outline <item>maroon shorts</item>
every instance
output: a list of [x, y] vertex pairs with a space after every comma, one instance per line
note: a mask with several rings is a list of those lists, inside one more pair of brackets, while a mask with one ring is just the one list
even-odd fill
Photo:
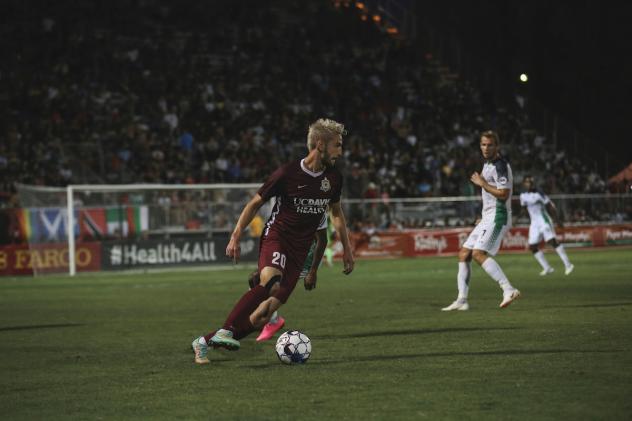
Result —
[[310, 247], [305, 249], [288, 243], [278, 239], [265, 238], [261, 240], [260, 245], [258, 267], [260, 273], [266, 267], [272, 267], [282, 271], [282, 279], [280, 285], [280, 289], [275, 295], [282, 303], [286, 303], [297, 283]]

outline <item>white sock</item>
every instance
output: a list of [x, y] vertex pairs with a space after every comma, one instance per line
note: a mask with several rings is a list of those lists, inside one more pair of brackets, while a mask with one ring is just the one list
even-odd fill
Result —
[[276, 310], [272, 315], [268, 323], [274, 324], [275, 323], [278, 321], [278, 313]]
[[458, 265], [459, 269], [458, 270], [457, 280], [458, 292], [458, 296], [457, 300], [467, 301], [469, 290], [469, 283], [471, 271], [471, 262], [459, 262]]
[[514, 289], [498, 264], [492, 257], [488, 257], [481, 266], [491, 278], [498, 282], [503, 291], [510, 291]]
[[562, 244], [559, 245], [559, 246], [555, 248], [555, 250], [563, 262], [565, 266], [565, 267], [569, 267], [571, 264], [570, 260], [569, 260], [564, 248]]
[[549, 270], [550, 266], [545, 257], [544, 253], [540, 250], [539, 251], [533, 254], [535, 258], [540, 264], [544, 270]]

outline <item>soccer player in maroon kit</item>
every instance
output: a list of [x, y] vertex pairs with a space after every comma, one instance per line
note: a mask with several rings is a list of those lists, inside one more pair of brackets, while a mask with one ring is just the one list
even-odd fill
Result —
[[343, 124], [327, 119], [320, 119], [310, 125], [307, 138], [308, 154], [304, 159], [286, 164], [272, 174], [242, 211], [227, 247], [226, 254], [237, 262], [240, 256], [240, 240], [242, 233], [250, 223], [263, 203], [276, 196], [276, 203], [261, 236], [258, 266], [261, 282], [242, 296], [228, 316], [222, 328], [194, 340], [192, 344], [197, 365], [210, 363], [207, 356], [209, 346], [237, 350], [240, 346], [239, 340], [265, 325], [276, 310], [287, 301], [296, 284], [323, 214], [330, 208], [332, 221], [344, 248], [343, 256], [344, 274], [352, 273], [354, 263], [344, 215], [340, 201], [342, 185], [342, 174], [334, 167], [335, 161], [342, 156], [342, 137], [345, 132]]

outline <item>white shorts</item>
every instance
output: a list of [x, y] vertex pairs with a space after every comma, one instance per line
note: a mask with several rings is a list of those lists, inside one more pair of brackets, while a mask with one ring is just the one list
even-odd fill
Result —
[[501, 245], [503, 237], [509, 228], [508, 225], [495, 224], [494, 222], [481, 221], [470, 234], [463, 245], [463, 247], [473, 250], [474, 249], [486, 251], [489, 255], [493, 256], [496, 255]]
[[545, 223], [531, 222], [529, 229], [528, 241], [529, 245], [539, 244], [542, 239], [547, 242], [556, 237], [555, 231], [553, 227], [549, 224]]

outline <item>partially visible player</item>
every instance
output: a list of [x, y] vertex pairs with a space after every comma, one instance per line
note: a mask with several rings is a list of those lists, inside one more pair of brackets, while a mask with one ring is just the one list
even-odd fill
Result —
[[242, 233], [250, 223], [263, 203], [275, 196], [276, 201], [261, 237], [258, 266], [260, 283], [245, 293], [235, 305], [221, 328], [195, 339], [192, 345], [196, 364], [208, 364], [208, 346], [221, 347], [233, 350], [241, 348], [239, 340], [265, 325], [276, 310], [286, 303], [295, 286], [323, 215], [329, 207], [333, 224], [343, 246], [344, 274], [353, 272], [354, 263], [344, 215], [340, 200], [342, 185], [342, 174], [334, 166], [336, 160], [342, 156], [343, 125], [330, 119], [320, 119], [310, 125], [307, 137], [308, 155], [303, 159], [288, 163], [274, 172], [245, 207], [239, 218], [226, 250], [226, 255], [238, 262], [240, 255], [240, 242]]
[[333, 248], [334, 238], [333, 236], [334, 232], [331, 224], [327, 224], [325, 234], [326, 232], [326, 247], [324, 253], [326, 263], [329, 267], [333, 267], [333, 262], [334, 252]]
[[[305, 289], [309, 291], [316, 287], [317, 276], [317, 272], [328, 242], [327, 231], [329, 225], [327, 222], [328, 218], [325, 212], [321, 223], [315, 235], [315, 238], [310, 249], [299, 278], [303, 278]], [[272, 315], [269, 322], [264, 326], [260, 334], [255, 341], [266, 341], [273, 337], [274, 334], [283, 327], [286, 320], [275, 311]], [[248, 280], [250, 288], [253, 288], [260, 283], [259, 272], [257, 269], [250, 275]]]
[[557, 241], [552, 219], [556, 221], [559, 226], [561, 226], [557, 213], [556, 207], [547, 195], [536, 189], [534, 180], [532, 176], [525, 176], [523, 180], [523, 186], [525, 190], [520, 196], [520, 202], [521, 206], [526, 207], [530, 217], [529, 237], [528, 238], [529, 247], [537, 261], [539, 262], [543, 269], [540, 273], [541, 277], [555, 271], [549, 264], [544, 254], [539, 248], [539, 244], [543, 239], [554, 248], [565, 266], [565, 274], [568, 275], [573, 271], [574, 266], [569, 259], [562, 244]]
[[464, 310], [469, 310], [468, 296], [472, 257], [491, 278], [497, 282], [503, 291], [503, 298], [500, 304], [500, 308], [505, 308], [520, 296], [520, 291], [512, 286], [497, 262], [492, 257], [498, 252], [503, 237], [511, 225], [511, 198], [513, 182], [511, 166], [499, 153], [499, 136], [494, 131], [487, 131], [481, 134], [480, 143], [480, 149], [485, 160], [481, 174], [474, 172], [470, 177], [471, 182], [482, 188], [482, 197], [483, 203], [482, 218], [470, 234], [459, 252], [459, 268], [457, 277], [458, 297], [453, 303], [445, 307], [441, 311]]

